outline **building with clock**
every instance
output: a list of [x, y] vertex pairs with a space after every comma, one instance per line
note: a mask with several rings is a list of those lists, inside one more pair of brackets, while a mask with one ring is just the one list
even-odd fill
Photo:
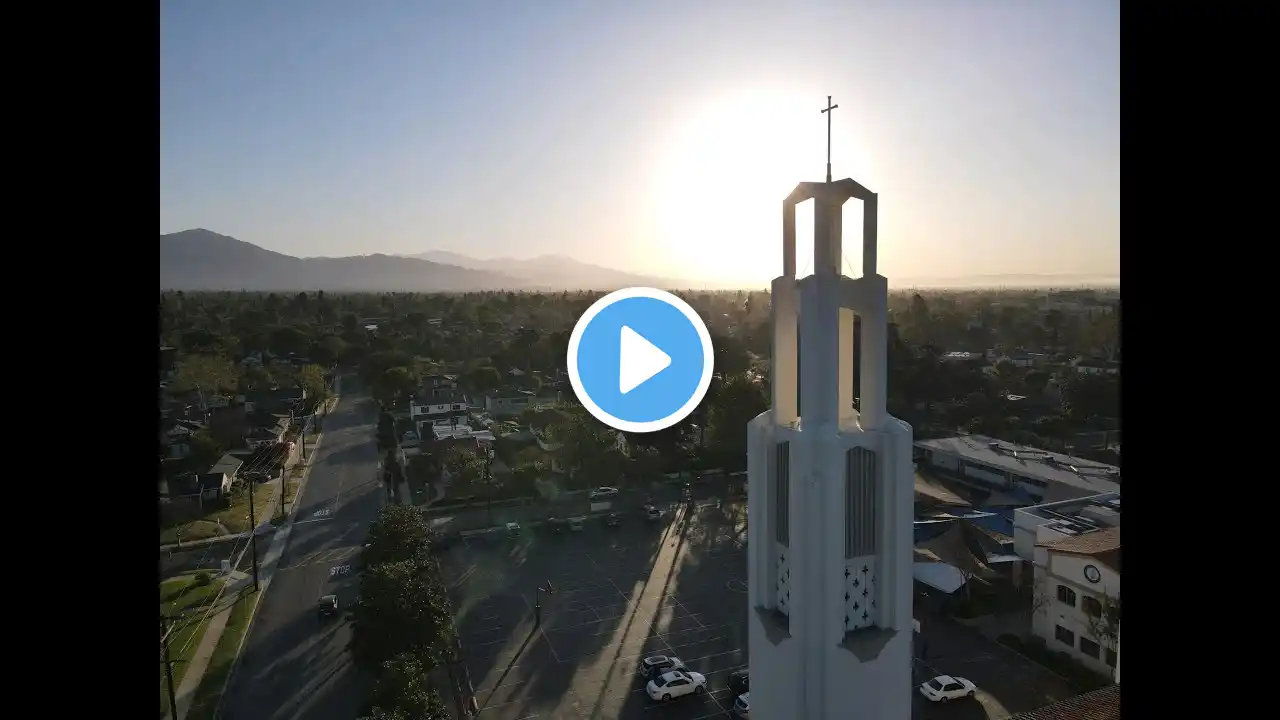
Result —
[[1090, 669], [1112, 677], [1119, 683], [1121, 542], [1120, 529], [1118, 525], [1093, 529], [1059, 537], [1042, 539], [1034, 546], [1034, 582], [1032, 632], [1044, 640], [1050, 650], [1063, 652]]

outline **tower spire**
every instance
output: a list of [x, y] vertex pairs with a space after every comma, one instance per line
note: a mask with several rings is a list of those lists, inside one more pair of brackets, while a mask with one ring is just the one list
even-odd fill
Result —
[[832, 182], [831, 162], [831, 119], [832, 115], [831, 111], [838, 108], [838, 105], [831, 104], [832, 96], [828, 96], [828, 106], [820, 112], [827, 115], [827, 143], [826, 180], [827, 184]]

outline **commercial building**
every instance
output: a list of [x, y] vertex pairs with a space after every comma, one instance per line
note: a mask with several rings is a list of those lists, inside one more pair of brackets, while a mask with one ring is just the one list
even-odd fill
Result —
[[[1120, 603], [1121, 547], [1120, 530], [1118, 526], [1093, 529], [1039, 542], [1035, 545], [1035, 576], [1032, 630], [1051, 650], [1064, 652], [1085, 666], [1100, 673], [1110, 675], [1119, 683], [1120, 647]], [[1042, 526], [1041, 531], [1049, 533], [1048, 526]]]
[[1033, 563], [1035, 556], [1035, 546], [1101, 529], [1120, 526], [1121, 510], [1121, 493], [1106, 493], [1087, 497], [1015, 509], [1013, 514], [1014, 530], [1013, 536], [1015, 552], [1025, 561]]
[[1112, 492], [1119, 492], [1121, 479], [1119, 467], [978, 435], [960, 435], [951, 437], [918, 441], [913, 444], [913, 456], [923, 466], [947, 476], [968, 487], [994, 494], [1002, 494], [1025, 499], [1031, 504], [1065, 500]]
[[[909, 720], [912, 706], [913, 475], [910, 427], [886, 411], [887, 280], [876, 272], [877, 196], [849, 178], [836, 183], [800, 183], [783, 205], [783, 274], [772, 281], [772, 406], [748, 425], [748, 486], [749, 497], [748, 588], [752, 712], [762, 718]], [[841, 207], [851, 197], [863, 201], [862, 276], [855, 279], [842, 275]], [[814, 200], [814, 275], [796, 280], [795, 205]], [[861, 321], [859, 405], [854, 407], [854, 313]]]

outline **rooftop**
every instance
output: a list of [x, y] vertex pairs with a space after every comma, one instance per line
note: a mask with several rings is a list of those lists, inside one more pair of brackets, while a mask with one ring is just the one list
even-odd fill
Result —
[[1026, 476], [1070, 486], [1094, 494], [1119, 491], [1120, 485], [1120, 468], [1076, 457], [1003, 441], [979, 435], [961, 435], [952, 437], [917, 441], [915, 447], [958, 455], [969, 461]]
[[1109, 527], [1044, 543], [1043, 546], [1055, 552], [1084, 555], [1094, 557], [1118, 572], [1121, 570], [1121, 540], [1119, 527]]
[[1077, 696], [1030, 711], [1012, 716], [1009, 720], [1120, 720], [1121, 714], [1120, 685], [1117, 684]]

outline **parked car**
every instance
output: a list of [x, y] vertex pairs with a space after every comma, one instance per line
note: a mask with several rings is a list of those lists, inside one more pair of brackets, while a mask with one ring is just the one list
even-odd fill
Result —
[[733, 704], [732, 709], [734, 715], [745, 720], [749, 720], [750, 716], [750, 710], [749, 693], [744, 693], [737, 696]]
[[329, 594], [321, 597], [318, 602], [318, 613], [321, 618], [335, 616], [338, 611], [338, 599], [336, 595]]
[[606, 518], [605, 522], [608, 527], [616, 527], [620, 525], [621, 518], [617, 513], [611, 512]]
[[646, 507], [645, 514], [648, 521], [658, 521], [661, 517], [661, 511], [653, 505]]
[[591, 501], [614, 497], [618, 495], [619, 491], [617, 488], [605, 486], [601, 486], [593, 490], [588, 494]]
[[746, 668], [730, 673], [727, 679], [727, 684], [731, 692], [734, 696], [741, 695], [749, 692], [749, 672]]
[[920, 685], [920, 693], [932, 702], [946, 702], [953, 699], [964, 698], [972, 698], [976, 692], [975, 684], [964, 678], [945, 675], [940, 675]]
[[640, 665], [640, 670], [643, 675], [650, 677], [671, 671], [682, 671], [687, 668], [681, 659], [674, 656], [656, 655], [644, 658]]
[[569, 519], [568, 526], [571, 531], [580, 532], [583, 530], [585, 525], [583, 517], [574, 517]]
[[562, 533], [568, 525], [568, 523], [565, 519], [554, 516], [547, 519], [547, 527], [554, 533]]
[[700, 694], [706, 692], [706, 677], [696, 672], [676, 671], [670, 671], [654, 677], [647, 685], [646, 689], [650, 697], [655, 700], [667, 701], [689, 694]]

